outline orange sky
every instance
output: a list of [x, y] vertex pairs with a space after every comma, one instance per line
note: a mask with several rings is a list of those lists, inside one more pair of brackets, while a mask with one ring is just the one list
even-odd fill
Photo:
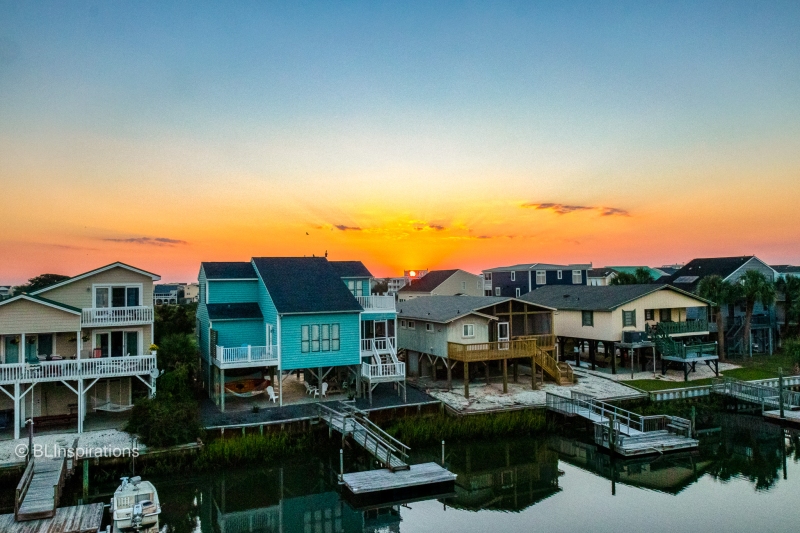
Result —
[[103, 3], [93, 6], [45, 2], [0, 4], [0, 284], [16, 284], [41, 273], [75, 274], [118, 260], [161, 274], [164, 281], [193, 281], [201, 261], [244, 260], [260, 255], [321, 255], [364, 262], [376, 276], [399, 275], [405, 268], [462, 268], [473, 271], [518, 262], [662, 265], [704, 256], [756, 254], [768, 262], [800, 264], [800, 42], [798, 3], [726, 5], [725, 16], [708, 4], [566, 4], [422, 3], [411, 9], [379, 3], [347, 7], [337, 4], [202, 5], [190, 14], [170, 3]]

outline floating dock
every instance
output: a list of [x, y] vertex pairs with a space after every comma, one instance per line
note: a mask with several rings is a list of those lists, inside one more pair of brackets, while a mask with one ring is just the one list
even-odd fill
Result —
[[627, 457], [697, 448], [700, 442], [690, 437], [692, 430], [691, 421], [682, 418], [664, 415], [645, 416], [625, 410], [589, 396], [572, 391], [569, 398], [550, 393], [545, 394], [547, 409], [570, 417], [580, 417], [593, 422], [595, 431], [595, 443], [621, 455]]
[[357, 506], [373, 505], [385, 502], [410, 501], [440, 495], [453, 494], [455, 485], [456, 475], [435, 463], [425, 463], [410, 466], [408, 470], [392, 472], [388, 469], [376, 470], [344, 474], [342, 478], [345, 495]]
[[98, 533], [101, 527], [104, 509], [104, 503], [58, 508], [52, 518], [47, 518], [17, 522], [13, 514], [0, 515], [0, 530], [4, 533]]

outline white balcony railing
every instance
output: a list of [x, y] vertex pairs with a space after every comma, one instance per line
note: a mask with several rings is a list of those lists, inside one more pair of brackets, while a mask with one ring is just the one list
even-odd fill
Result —
[[367, 352], [376, 351], [380, 353], [387, 352], [392, 352], [396, 345], [394, 337], [389, 337], [387, 338], [369, 338], [361, 340], [361, 350]]
[[401, 379], [405, 378], [405, 363], [396, 363], [374, 364], [362, 363], [362, 376], [371, 380], [380, 379]]
[[156, 361], [156, 355], [146, 355], [143, 356], [109, 357], [86, 359], [51, 361], [46, 361], [33, 365], [25, 363], [6, 364], [0, 365], [0, 384], [5, 384], [33, 382], [57, 381], [111, 377], [118, 377], [149, 374], [157, 368]]
[[356, 296], [359, 303], [365, 311], [384, 311], [395, 312], [395, 300], [393, 296]]
[[217, 346], [216, 351], [216, 360], [222, 365], [246, 365], [251, 363], [256, 364], [262, 363], [266, 365], [271, 364], [277, 364], [278, 360], [278, 354], [277, 345], [267, 346], [254, 346], [249, 345], [240, 347], [227, 347]]
[[132, 307], [86, 308], [82, 310], [81, 323], [83, 327], [125, 325], [130, 325], [152, 323], [154, 315], [153, 311], [153, 307], [141, 306], [136, 306]]

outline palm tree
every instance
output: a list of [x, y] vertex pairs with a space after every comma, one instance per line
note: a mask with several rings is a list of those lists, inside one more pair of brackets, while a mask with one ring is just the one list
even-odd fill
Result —
[[698, 295], [703, 298], [712, 302], [712, 306], [716, 309], [716, 320], [718, 335], [719, 351], [720, 359], [725, 361], [725, 340], [724, 321], [722, 313], [722, 306], [726, 305], [735, 301], [737, 295], [736, 286], [717, 275], [712, 275], [703, 278], [698, 285]]
[[654, 280], [648, 269], [642, 267], [638, 267], [633, 274], [627, 272], [621, 271], [616, 272], [616, 274], [611, 280], [609, 284], [612, 285], [622, 285], [645, 284], [653, 283]]
[[637, 284], [646, 284], [653, 283], [654, 279], [650, 272], [647, 268], [643, 267], [638, 267], [634, 273], [636, 279]]
[[747, 270], [740, 279], [742, 295], [746, 304], [746, 312], [743, 329], [744, 340], [748, 353], [750, 349], [750, 343], [751, 321], [754, 307], [756, 303], [760, 303], [765, 307], [771, 306], [775, 299], [775, 285], [762, 272], [755, 270]]
[[790, 333], [790, 321], [796, 318], [797, 305], [795, 305], [800, 299], [800, 278], [792, 275], [779, 278], [775, 284], [775, 288], [784, 295], [785, 322], [784, 327], [783, 336], [788, 337]]

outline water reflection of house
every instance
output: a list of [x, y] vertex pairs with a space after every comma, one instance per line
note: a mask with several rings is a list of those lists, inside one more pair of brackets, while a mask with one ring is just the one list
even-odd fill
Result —
[[547, 447], [543, 441], [508, 442], [503, 446], [496, 443], [472, 444], [468, 446], [451, 448], [448, 455], [448, 469], [457, 475], [455, 487], [456, 498], [446, 502], [451, 506], [468, 510], [476, 510], [488, 509], [506, 511], [521, 511], [555, 494], [561, 490], [559, 486], [558, 455]]
[[204, 516], [201, 522], [212, 525], [210, 531], [217, 533], [242, 533], [263, 532], [286, 533], [340, 533], [385, 531], [400, 532], [400, 505], [389, 503], [382, 507], [356, 510], [340, 497], [332, 480], [326, 480], [322, 471], [331, 471], [328, 467], [320, 464], [294, 465], [288, 469], [278, 468], [248, 472], [238, 471], [231, 475], [218, 476], [203, 498]]
[[612, 493], [616, 483], [672, 494], [677, 494], [693, 483], [708, 470], [713, 461], [701, 458], [697, 453], [692, 452], [672, 454], [668, 456], [651, 457], [623, 460], [613, 458], [595, 445], [560, 437], [552, 437], [549, 445], [562, 461], [605, 478], [612, 482]]

